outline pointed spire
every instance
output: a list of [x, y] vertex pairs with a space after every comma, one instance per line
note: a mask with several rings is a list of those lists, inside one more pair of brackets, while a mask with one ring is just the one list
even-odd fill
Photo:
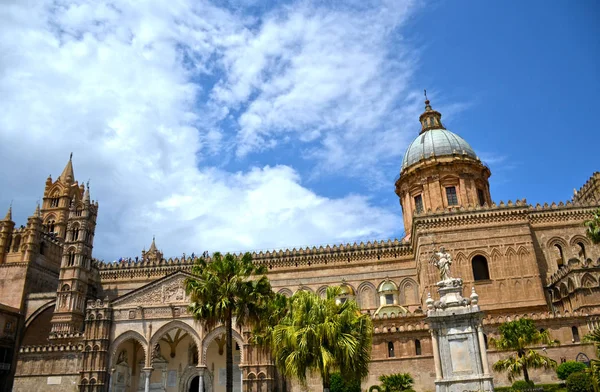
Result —
[[157, 250], [155, 242], [155, 236], [153, 236], [152, 244], [151, 245], [148, 251], [149, 252], [153, 252]]
[[445, 129], [441, 121], [441, 114], [437, 111], [432, 109], [430, 102], [427, 96], [426, 90], [424, 90], [425, 100], [425, 111], [420, 115], [419, 119], [421, 123], [422, 127], [420, 134], [433, 129]]
[[4, 219], [6, 221], [12, 221], [12, 200], [9, 206], [9, 208], [6, 215]]
[[84, 202], [87, 206], [88, 205], [92, 202], [90, 200], [89, 183], [89, 179], [86, 184], [86, 188], [84, 194]]
[[37, 204], [36, 209], [34, 213], [34, 217], [39, 218], [41, 217], [40, 204], [38, 200]]
[[74, 172], [72, 163], [72, 159], [73, 153], [71, 153], [70, 156], [69, 160], [59, 178], [68, 183], [72, 183], [74, 180]]

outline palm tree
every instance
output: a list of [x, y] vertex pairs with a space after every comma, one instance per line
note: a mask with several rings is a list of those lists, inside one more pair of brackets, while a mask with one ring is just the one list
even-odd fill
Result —
[[197, 260], [192, 269], [193, 277], [187, 278], [185, 282], [186, 290], [191, 299], [189, 309], [195, 319], [202, 321], [208, 330], [220, 323], [225, 324], [226, 334], [226, 392], [233, 392], [233, 324], [234, 320], [237, 327], [241, 328], [248, 324], [256, 324], [265, 313], [268, 303], [274, 295], [264, 267], [253, 265], [251, 256], [248, 252], [241, 258], [227, 253], [224, 257], [218, 252], [213, 254], [212, 260], [208, 261], [203, 258]]
[[542, 344], [550, 345], [559, 343], [551, 339], [548, 331], [538, 331], [532, 319], [521, 319], [504, 323], [499, 326], [500, 337], [498, 339], [490, 338], [490, 343], [499, 350], [504, 351], [514, 351], [516, 355], [512, 355], [507, 358], [497, 361], [493, 366], [493, 370], [498, 372], [507, 371], [509, 380], [513, 381], [515, 377], [523, 374], [525, 381], [529, 382], [529, 369], [551, 368], [554, 369], [557, 365], [556, 361], [546, 356], [540, 354], [527, 346]]
[[586, 235], [596, 244], [600, 243], [600, 208], [595, 211], [592, 219], [587, 221], [584, 223], [587, 228]]
[[325, 298], [306, 291], [299, 291], [291, 298], [287, 313], [273, 329], [270, 341], [274, 360], [278, 368], [285, 376], [296, 377], [302, 384], [306, 383], [307, 371], [318, 371], [322, 379], [323, 391], [329, 392], [331, 374], [335, 371], [339, 371], [345, 380], [361, 380], [367, 376], [370, 359], [372, 332], [373, 328], [370, 316], [361, 314], [359, 307], [354, 300], [341, 301], [337, 299], [342, 293], [341, 287], [328, 287]]
[[[592, 382], [594, 391], [598, 392], [600, 388], [599, 389], [600, 379], [600, 360], [596, 359], [592, 359], [590, 362], [590, 367], [588, 370], [592, 378]], [[596, 353], [597, 357], [600, 357], [600, 328], [596, 328], [584, 336], [583, 341], [587, 343], [593, 343], [596, 349]]]

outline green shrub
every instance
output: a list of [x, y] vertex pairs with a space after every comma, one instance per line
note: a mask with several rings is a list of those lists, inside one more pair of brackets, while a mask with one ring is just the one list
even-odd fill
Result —
[[347, 381], [343, 379], [339, 373], [332, 373], [330, 379], [330, 392], [361, 392], [361, 388], [360, 381], [355, 380], [353, 381]]
[[555, 384], [538, 384], [537, 383], [536, 388], [543, 388], [545, 392], [566, 392], [566, 387], [564, 382], [561, 383]]
[[524, 380], [517, 380], [519, 381], [515, 381], [512, 385], [512, 389], [514, 390], [518, 390], [531, 389], [535, 386], [533, 382], [531, 381], [528, 382]]
[[407, 391], [412, 390], [412, 386], [414, 382], [413, 378], [411, 377], [409, 373], [395, 373], [397, 374], [386, 375], [382, 375], [379, 379], [381, 382], [382, 390], [386, 392], [396, 392]]
[[566, 380], [570, 374], [583, 371], [588, 367], [583, 363], [575, 361], [566, 361], [558, 366], [557, 370], [556, 370], [558, 378], [562, 380]]
[[592, 382], [591, 378], [588, 373], [580, 372], [576, 372], [569, 375], [566, 381], [567, 391], [570, 392], [593, 392]]
[[370, 387], [368, 391], [371, 392], [382, 392], [382, 391], [381, 387], [377, 385], [374, 385]]

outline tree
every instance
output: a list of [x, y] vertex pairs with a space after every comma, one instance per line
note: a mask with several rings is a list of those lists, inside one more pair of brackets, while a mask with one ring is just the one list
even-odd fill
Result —
[[546, 356], [540, 354], [527, 346], [542, 344], [550, 345], [558, 343], [550, 338], [548, 331], [538, 331], [532, 319], [520, 319], [514, 321], [506, 322], [499, 326], [500, 337], [498, 339], [490, 338], [490, 343], [499, 350], [504, 351], [514, 351], [516, 355], [512, 355], [507, 358], [497, 361], [493, 366], [494, 371], [502, 372], [507, 370], [509, 380], [513, 381], [515, 377], [523, 374], [525, 381], [529, 382], [529, 369], [555, 369], [557, 365], [556, 361]]
[[330, 381], [330, 392], [361, 392], [361, 384], [359, 380], [355, 380], [347, 381], [342, 378], [341, 374], [336, 372], [331, 374]]
[[584, 371], [588, 368], [584, 363], [575, 361], [567, 361], [560, 364], [557, 369], [557, 375], [560, 380], [566, 380], [570, 374]]
[[241, 258], [227, 253], [224, 257], [217, 251], [209, 262], [202, 257], [196, 261], [192, 269], [193, 276], [185, 280], [186, 291], [191, 299], [189, 309], [194, 318], [203, 322], [207, 329], [213, 328], [220, 323], [225, 324], [226, 334], [226, 392], [232, 392], [233, 388], [233, 322], [239, 329], [249, 324], [257, 324], [268, 309], [267, 305], [274, 295], [269, 281], [265, 274], [266, 268], [252, 264], [252, 256], [248, 252]]
[[286, 376], [295, 377], [304, 385], [308, 371], [318, 371], [322, 379], [323, 391], [329, 392], [332, 372], [338, 371], [345, 380], [361, 380], [367, 376], [370, 359], [372, 332], [373, 328], [370, 316], [361, 314], [360, 309], [354, 300], [340, 301], [336, 299], [342, 294], [341, 287], [328, 287], [325, 299], [313, 293], [301, 290], [294, 294], [290, 300], [287, 313], [273, 329], [270, 341], [274, 360], [279, 370]]
[[411, 377], [409, 373], [395, 373], [397, 374], [386, 375], [382, 375], [379, 379], [384, 392], [397, 392], [408, 391], [412, 390], [412, 386], [414, 382], [413, 378]]
[[589, 238], [596, 244], [600, 243], [600, 208], [594, 212], [593, 218], [589, 220], [584, 223], [587, 228], [586, 233]]
[[[587, 371], [591, 378], [592, 384], [594, 391], [599, 392], [600, 390], [599, 386], [600, 384], [600, 360], [596, 359], [592, 359], [590, 362], [590, 367]], [[596, 349], [596, 356], [600, 358], [600, 328], [597, 328], [592, 331], [584, 336], [583, 341], [589, 343], [593, 343]]]

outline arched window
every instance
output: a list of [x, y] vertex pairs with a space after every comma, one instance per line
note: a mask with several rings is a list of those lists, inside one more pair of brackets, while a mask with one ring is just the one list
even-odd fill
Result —
[[75, 263], [75, 256], [76, 256], [74, 252], [72, 251], [70, 251], [67, 256], [68, 258], [68, 266], [73, 266]]
[[578, 242], [577, 245], [579, 249], [578, 254], [579, 258], [583, 260], [586, 260], [586, 253], [584, 244], [582, 242]]
[[76, 216], [82, 216], [82, 211], [83, 211], [81, 207], [77, 207], [75, 213]]
[[71, 239], [74, 241], [78, 240], [79, 234], [79, 227], [80, 226], [76, 225], [72, 228], [71, 233]]
[[557, 255], [557, 257], [556, 262], [559, 269], [564, 267], [564, 255], [562, 247], [558, 244], [556, 244], [554, 245]]
[[60, 200], [58, 196], [56, 195], [50, 199], [50, 207], [58, 207], [59, 205], [59, 200]]
[[490, 277], [487, 260], [484, 256], [480, 255], [476, 255], [472, 260], [472, 267], [474, 279], [476, 281], [485, 280], [489, 280]]
[[395, 357], [395, 354], [393, 342], [388, 342], [388, 357], [391, 358]]
[[571, 328], [572, 334], [572, 341], [576, 343], [580, 342], [580, 338], [578, 329], [576, 326], [572, 326]]
[[48, 232], [53, 233], [55, 229], [55, 220], [49, 220], [47, 223], [47, 228]]
[[419, 356], [420, 355], [422, 354], [421, 344], [420, 340], [416, 339], [415, 340], [415, 355]]

